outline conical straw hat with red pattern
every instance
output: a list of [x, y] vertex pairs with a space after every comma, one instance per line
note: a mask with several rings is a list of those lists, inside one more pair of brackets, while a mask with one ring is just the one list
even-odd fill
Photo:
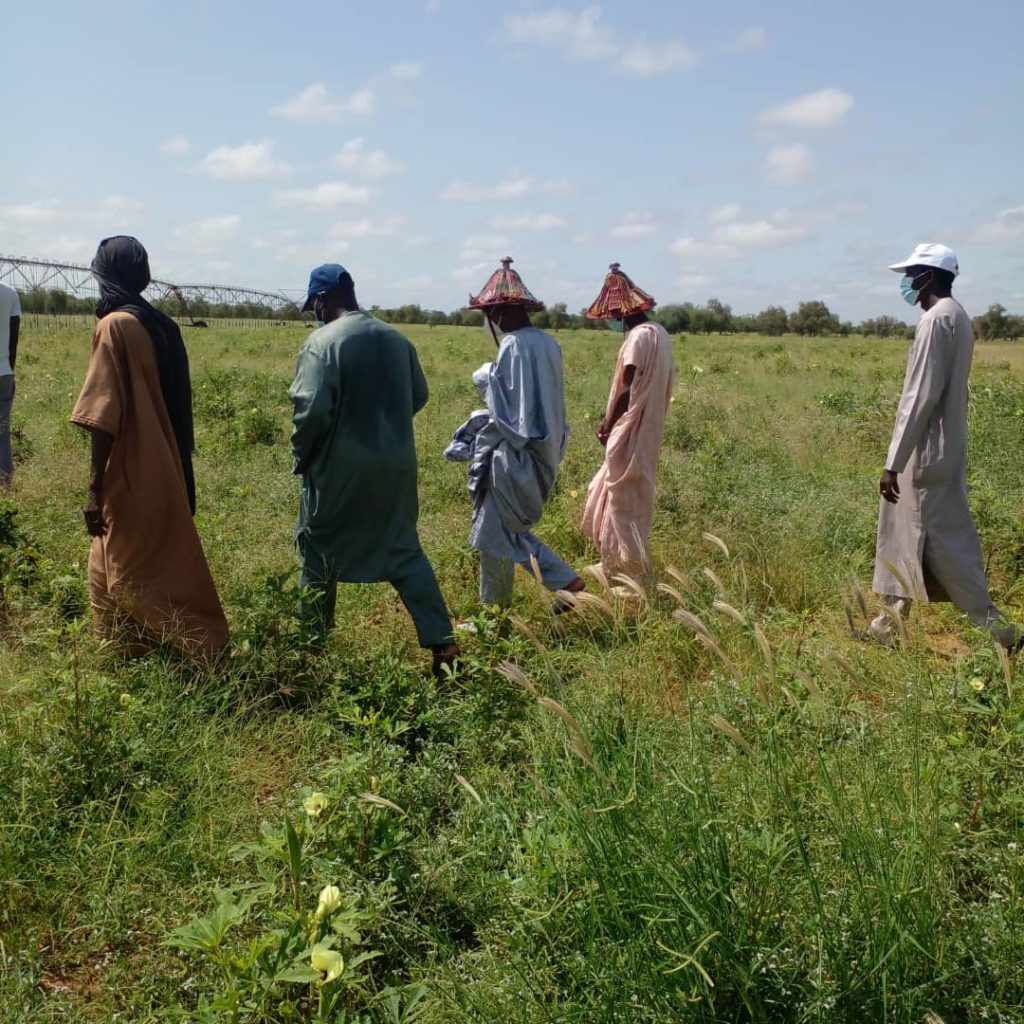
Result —
[[586, 312], [586, 319], [597, 320], [621, 319], [636, 313], [647, 311], [655, 307], [655, 300], [647, 293], [634, 284], [630, 278], [620, 269], [620, 264], [616, 262], [610, 265], [600, 294]]
[[468, 307], [472, 309], [482, 309], [493, 306], [506, 305], [520, 306], [531, 312], [543, 310], [545, 305], [534, 297], [526, 287], [518, 273], [511, 268], [512, 258], [506, 257], [501, 260], [502, 267], [494, 272], [478, 295], [469, 297]]

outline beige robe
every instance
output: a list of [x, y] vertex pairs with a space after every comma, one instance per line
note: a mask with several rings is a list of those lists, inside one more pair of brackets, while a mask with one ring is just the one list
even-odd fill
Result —
[[604, 463], [590, 484], [581, 530], [599, 546], [603, 566], [609, 571], [640, 577], [646, 574], [648, 567], [647, 544], [652, 524], [657, 473], [663, 429], [670, 402], [674, 373], [674, 359], [669, 335], [661, 325], [648, 321], [632, 329], [622, 344], [613, 378], [606, 415], [611, 416], [616, 397], [622, 390], [627, 367], [635, 367], [628, 410], [615, 424], [607, 443]]
[[90, 598], [99, 633], [108, 635], [119, 617], [127, 617], [154, 639], [168, 643], [190, 656], [204, 656], [226, 647], [229, 631], [190, 511], [180, 456], [161, 391], [154, 347], [146, 329], [130, 313], [116, 312], [104, 317], [95, 328], [91, 364], [70, 421], [83, 427], [99, 429], [115, 438], [104, 476], [103, 513], [107, 526], [106, 536], [93, 538], [89, 559]]
[[979, 538], [968, 506], [967, 455], [968, 380], [973, 356], [974, 340], [969, 316], [955, 300], [944, 297], [922, 315], [916, 330], [885, 468], [897, 472], [901, 494], [896, 505], [880, 500], [873, 590], [878, 594], [929, 601], [950, 601], [965, 612], [979, 612], [991, 606]]

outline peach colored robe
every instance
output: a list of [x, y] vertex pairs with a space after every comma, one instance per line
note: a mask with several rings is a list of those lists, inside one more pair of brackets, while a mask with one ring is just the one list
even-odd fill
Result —
[[605, 570], [639, 578], [647, 574], [647, 543], [652, 523], [658, 462], [664, 424], [670, 403], [674, 372], [674, 360], [669, 336], [661, 325], [647, 322], [632, 329], [622, 345], [613, 378], [606, 415], [611, 415], [616, 397], [623, 388], [626, 367], [635, 367], [628, 410], [616, 423], [607, 443], [604, 463], [590, 484], [582, 525], [583, 532], [598, 545]]
[[180, 456], [161, 391], [154, 348], [147, 330], [128, 312], [115, 312], [100, 320], [93, 335], [91, 361], [70, 421], [83, 427], [99, 429], [115, 438], [104, 476], [103, 514], [108, 528], [104, 537], [93, 538], [89, 559], [90, 598], [99, 633], [108, 634], [118, 616], [126, 616], [151, 636], [197, 658], [213, 653], [228, 645], [228, 627], [190, 511]]

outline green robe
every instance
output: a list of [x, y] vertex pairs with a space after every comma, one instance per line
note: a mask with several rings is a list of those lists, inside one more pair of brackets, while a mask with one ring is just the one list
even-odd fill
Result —
[[362, 312], [353, 312], [311, 333], [298, 355], [295, 379], [288, 393], [293, 406], [293, 473], [303, 476], [296, 540], [306, 566], [321, 565], [324, 578], [357, 583], [387, 581], [401, 577], [423, 556], [416, 528], [418, 515], [417, 466], [412, 417], [427, 403], [428, 388], [414, 348], [398, 330]]

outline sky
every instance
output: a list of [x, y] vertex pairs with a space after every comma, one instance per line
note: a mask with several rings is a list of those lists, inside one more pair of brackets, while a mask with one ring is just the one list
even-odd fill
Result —
[[848, 320], [886, 314], [913, 319], [886, 267], [923, 241], [952, 245], [963, 267], [956, 294], [972, 313], [996, 302], [1024, 313], [1024, 2], [1014, 0], [856, 3], [636, 0], [629, 4], [455, 0], [331, 0], [167, 3], [57, 0], [5, 8], [0, 83], [5, 98], [0, 156], [0, 253], [88, 263], [100, 237], [133, 233], [148, 247], [154, 276], [176, 282], [233, 284], [300, 295], [313, 265], [340, 261], [351, 271], [363, 306], [411, 303], [448, 310], [464, 305], [507, 254], [537, 297], [578, 310], [597, 296], [607, 266], [614, 260], [662, 304], [718, 298], [742, 313], [819, 298]]

